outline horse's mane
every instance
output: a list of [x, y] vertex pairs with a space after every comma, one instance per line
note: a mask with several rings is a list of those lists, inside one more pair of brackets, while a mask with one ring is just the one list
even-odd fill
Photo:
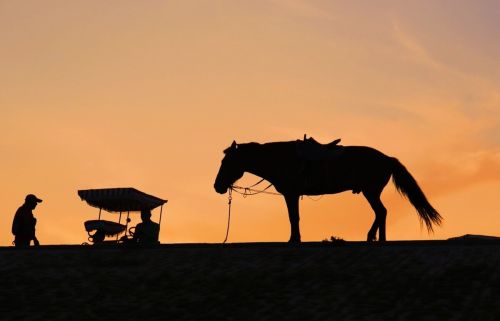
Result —
[[295, 141], [286, 141], [272, 142], [262, 143], [253, 142], [245, 143], [241, 143], [237, 144], [238, 148], [255, 148], [264, 147], [262, 148], [271, 147], [288, 146], [292, 144], [296, 144], [297, 141], [293, 140]]
[[[262, 144], [254, 142], [249, 142], [251, 143], [242, 143], [237, 145], [237, 147], [236, 152], [237, 150], [239, 154], [244, 153], [242, 154], [253, 153], [259, 151]], [[230, 150], [231, 148], [230, 146], [225, 152]]]
[[238, 144], [237, 150], [242, 154], [247, 155], [252, 154], [265, 153], [271, 155], [285, 155], [290, 153], [288, 152], [294, 151], [296, 147], [296, 141], [286, 141], [284, 142], [270, 142], [262, 144], [254, 142]]
[[242, 149], [246, 151], [261, 150], [275, 149], [279, 149], [284, 147], [295, 146], [296, 142], [297, 141], [284, 141], [280, 142], [269, 142], [261, 144], [261, 143], [254, 142], [238, 144], [238, 149]]
[[[254, 142], [250, 142], [252, 143], [244, 143], [238, 144], [236, 145], [237, 150], [242, 150], [246, 151], [250, 149], [253, 150], [257, 148], [254, 148], [261, 145], [261, 144]], [[223, 153], [226, 154], [233, 150], [234, 146], [232, 145], [224, 150]]]

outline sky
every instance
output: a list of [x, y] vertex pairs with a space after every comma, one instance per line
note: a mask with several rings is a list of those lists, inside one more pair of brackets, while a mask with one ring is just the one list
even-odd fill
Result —
[[[13, 237], [10, 232], [13, 215], [29, 192], [45, 200], [33, 211], [38, 220], [37, 235], [42, 244], [80, 244], [88, 239], [82, 222], [97, 218], [99, 212], [78, 198], [78, 189], [114, 187], [132, 187], [168, 200], [163, 213], [160, 237], [162, 243], [199, 242], [220, 242], [224, 239], [227, 220], [227, 195], [216, 194], [213, 185], [223, 153], [233, 140], [241, 143], [297, 140], [305, 134], [325, 143], [341, 137], [343, 145], [368, 145], [398, 159], [409, 169], [445, 222], [430, 235], [420, 224], [414, 208], [388, 184], [381, 197], [387, 209], [387, 240], [440, 239], [467, 234], [500, 235], [500, 215], [498, 201], [500, 186], [500, 42], [498, 38], [500, 7], [499, 1], [338, 1], [298, 0], [126, 1], [0, 1], [0, 246], [11, 245]], [[319, 241], [334, 236], [349, 240], [364, 240], [375, 216], [363, 196], [348, 192], [311, 199], [306, 197], [300, 202], [302, 241]], [[270, 194], [251, 197], [234, 196], [229, 242], [287, 241], [290, 233], [284, 198]], [[259, 179], [246, 173], [238, 185], [251, 185]], [[117, 221], [117, 214], [104, 213], [103, 218]], [[133, 214], [132, 226], [139, 221], [139, 215]], [[153, 220], [158, 220], [158, 211], [153, 211]]]

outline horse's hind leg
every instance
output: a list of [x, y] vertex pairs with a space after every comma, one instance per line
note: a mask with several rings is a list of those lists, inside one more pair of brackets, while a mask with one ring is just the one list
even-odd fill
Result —
[[291, 228], [291, 234], [290, 238], [289, 243], [300, 243], [301, 241], [300, 231], [299, 224], [299, 196], [293, 195], [285, 195], [285, 200], [287, 205], [289, 217]]
[[368, 233], [367, 240], [368, 242], [376, 240], [376, 233], [378, 228], [379, 234], [379, 241], [386, 241], [386, 219], [387, 211], [380, 199], [381, 192], [373, 192], [363, 191], [364, 196], [368, 201], [375, 213], [375, 219]]
[[378, 227], [376, 217], [368, 233], [367, 238], [367, 242], [377, 241], [376, 240], [376, 235]]

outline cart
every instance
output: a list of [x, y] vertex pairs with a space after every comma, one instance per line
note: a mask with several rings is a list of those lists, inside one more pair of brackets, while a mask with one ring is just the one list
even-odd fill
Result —
[[[122, 239], [126, 239], [133, 234], [133, 227], [129, 228], [130, 218], [130, 214], [136, 212], [143, 210], [151, 210], [160, 207], [160, 210], [158, 223], [161, 228], [163, 206], [167, 201], [140, 191], [134, 188], [105, 188], [101, 189], [96, 189], [78, 190], [79, 197], [89, 205], [99, 209], [98, 220], [89, 220], [83, 223], [88, 234], [88, 241], [93, 244], [114, 243], [119, 243]], [[112, 213], [119, 214], [118, 218], [118, 222], [101, 219], [102, 210]], [[124, 224], [122, 224], [122, 216], [126, 216]]]

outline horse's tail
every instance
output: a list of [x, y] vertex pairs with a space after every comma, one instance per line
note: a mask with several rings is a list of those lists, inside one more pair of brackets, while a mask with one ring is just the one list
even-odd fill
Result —
[[441, 215], [431, 205], [416, 181], [406, 168], [396, 158], [392, 158], [393, 163], [392, 170], [392, 176], [393, 182], [398, 192], [405, 197], [409, 199], [410, 203], [415, 207], [419, 215], [420, 220], [424, 222], [429, 232], [433, 231], [432, 224], [440, 225], [442, 221]]

